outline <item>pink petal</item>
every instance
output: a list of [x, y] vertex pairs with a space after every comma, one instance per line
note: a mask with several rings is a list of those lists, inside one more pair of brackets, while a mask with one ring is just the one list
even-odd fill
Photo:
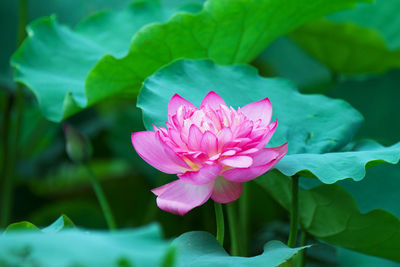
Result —
[[203, 135], [200, 129], [194, 124], [192, 124], [189, 129], [189, 133], [188, 142], [189, 147], [194, 150], [199, 150], [200, 148], [201, 140], [203, 136]]
[[228, 150], [224, 152], [220, 155], [223, 156], [232, 156], [236, 154], [236, 150]]
[[189, 168], [183, 159], [182, 159], [170, 148], [166, 144], [156, 137], [156, 133], [151, 131], [144, 131], [140, 132], [132, 133], [131, 137], [132, 143], [137, 153], [149, 164], [161, 171], [166, 173], [173, 174], [185, 172]]
[[229, 157], [225, 159], [220, 161], [221, 164], [235, 168], [245, 168], [249, 167], [253, 164], [253, 160], [251, 157], [247, 156], [232, 156], [234, 157]]
[[[258, 138], [257, 137], [258, 141], [254, 142], [250, 142], [244, 147], [245, 149], [254, 147], [260, 149], [264, 148], [268, 143], [273, 135], [277, 127], [278, 121], [278, 119], [267, 126], [267, 131], [262, 137]], [[254, 141], [254, 138], [253, 139]]]
[[[259, 151], [259, 149], [257, 148], [252, 148], [245, 150], [241, 152], [240, 151], [240, 155], [244, 155], [253, 154]], [[253, 164], [254, 166], [254, 163]]]
[[181, 137], [181, 132], [179, 132], [175, 129], [173, 128], [169, 128], [168, 131], [169, 136], [172, 141], [177, 145], [182, 148], [187, 148], [186, 144], [183, 141]]
[[212, 193], [214, 182], [208, 184], [202, 185], [194, 185], [186, 183], [180, 179], [158, 188], [153, 189], [152, 192], [159, 197], [157, 197], [157, 204], [159, 208], [165, 211], [176, 214], [183, 215], [192, 209], [203, 204], [209, 199]]
[[283, 146], [285, 146], [286, 142], [284, 145], [280, 146], [281, 147], [265, 148], [261, 149], [259, 152], [253, 155], [253, 163], [252, 167], [262, 166], [279, 157], [280, 153], [281, 155], [280, 148]]
[[201, 145], [201, 150], [210, 156], [217, 154], [218, 147], [218, 143], [217, 138], [211, 131], [205, 131], [202, 137], [200, 147]]
[[242, 192], [242, 183], [237, 183], [229, 181], [222, 177], [220, 177], [215, 180], [214, 184], [214, 188], [211, 197], [215, 202], [222, 203], [229, 203], [234, 201], [238, 199], [240, 196]]
[[210, 91], [204, 98], [201, 103], [200, 108], [200, 109], [205, 107], [205, 105], [207, 105], [212, 109], [219, 109], [221, 104], [226, 106], [226, 105], [225, 101], [216, 93], [214, 91]]
[[[254, 157], [254, 167], [230, 169], [222, 173], [222, 176], [229, 180], [233, 182], [245, 182], [254, 179], [263, 174], [273, 167], [287, 152], [287, 143], [286, 143], [278, 147], [270, 148], [266, 148], [262, 151], [258, 155]], [[255, 165], [263, 162], [263, 165]]]
[[182, 174], [178, 174], [178, 177], [185, 182], [191, 184], [196, 185], [200, 185], [207, 184], [213, 181], [218, 177], [222, 170], [222, 166], [220, 165], [208, 165], [203, 167], [197, 171], [187, 171], [186, 173]]
[[265, 98], [265, 99], [255, 102], [248, 104], [239, 110], [244, 114], [245, 114], [247, 118], [255, 122], [260, 119], [261, 119], [261, 126], [265, 126], [269, 124], [272, 116], [272, 105], [268, 98]]
[[224, 127], [219, 133], [217, 137], [218, 141], [218, 151], [222, 151], [224, 147], [224, 145], [230, 143], [228, 142], [232, 141], [233, 135], [232, 131], [230, 128]]
[[275, 132], [276, 128], [277, 128], [278, 120], [277, 118], [277, 120], [268, 125], [268, 133], [264, 136], [263, 141], [265, 144], [266, 145], [269, 141]]
[[191, 103], [187, 100], [183, 98], [177, 94], [175, 94], [171, 99], [168, 104], [168, 115], [172, 115], [176, 114], [180, 106], [187, 106], [188, 108], [192, 108], [196, 109], [196, 107]]

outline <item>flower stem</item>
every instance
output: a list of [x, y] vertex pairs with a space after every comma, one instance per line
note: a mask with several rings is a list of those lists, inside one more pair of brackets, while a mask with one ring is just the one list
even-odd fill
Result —
[[298, 214], [298, 181], [299, 177], [295, 174], [292, 178], [292, 201], [291, 212], [290, 227], [290, 231], [288, 243], [288, 247], [293, 248], [296, 246], [296, 242], [298, 230], [298, 219], [299, 221]]
[[222, 206], [220, 203], [214, 202], [214, 204], [216, 219], [217, 231], [216, 238], [220, 245], [223, 247], [224, 241], [224, 235], [225, 231], [224, 218]]
[[247, 256], [248, 233], [248, 224], [249, 220], [248, 207], [248, 203], [249, 199], [248, 198], [249, 194], [248, 192], [249, 188], [248, 183], [243, 183], [243, 189], [241, 197], [239, 199], [239, 215], [241, 230], [241, 235], [242, 239], [240, 243], [241, 243], [241, 256]]
[[114, 230], [116, 229], [116, 225], [109, 205], [102, 189], [93, 172], [89, 166], [85, 164], [84, 166], [88, 174], [88, 176], [91, 182], [96, 195], [101, 207], [106, 220], [108, 226], [110, 230]]
[[238, 256], [239, 254], [238, 238], [237, 227], [237, 219], [235, 203], [231, 203], [227, 204], [227, 209], [229, 225], [230, 232], [231, 246], [231, 255], [234, 256]]
[[[302, 228], [300, 239], [300, 246], [306, 246], [307, 244], [307, 232], [303, 229]], [[299, 266], [302, 267], [306, 266], [305, 265], [306, 259], [306, 249], [303, 249], [300, 253], [300, 262]]]
[[12, 95], [10, 94], [6, 98], [6, 102], [4, 106], [2, 125], [2, 141], [3, 153], [2, 157], [3, 159], [3, 163], [1, 172], [1, 176], [4, 180], [2, 182], [1, 186], [2, 190], [1, 195], [1, 207], [0, 228], [3, 228], [7, 226], [8, 222], [10, 207], [10, 194], [11, 190], [10, 177], [8, 174], [9, 170], [8, 171], [9, 165], [9, 137], [10, 115], [12, 107]]
[[[8, 126], [3, 129], [4, 133], [3, 142], [8, 142], [3, 146], [4, 152], [4, 157], [3, 161], [4, 165], [2, 171], [2, 176], [4, 179], [2, 186], [2, 194], [0, 227], [4, 227], [8, 224], [10, 216], [13, 196], [13, 183], [18, 155], [19, 143], [19, 138], [21, 130], [23, 113], [24, 102], [23, 85], [19, 83], [17, 85], [16, 101], [15, 105], [16, 109], [16, 117], [15, 130], [11, 146], [8, 145], [9, 140], [9, 130], [12, 102], [12, 96], [10, 96], [6, 105], [6, 111], [4, 115], [5, 122], [3, 124], [8, 124]], [[26, 36], [25, 29], [27, 22], [27, 0], [19, 0], [18, 15], [17, 46], [21, 45]]]

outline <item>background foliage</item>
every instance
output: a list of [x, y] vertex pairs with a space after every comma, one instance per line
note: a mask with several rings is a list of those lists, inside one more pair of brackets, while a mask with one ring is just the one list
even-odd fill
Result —
[[[300, 174], [300, 227], [308, 233], [307, 263], [311, 266], [391, 266], [398, 266], [400, 246], [400, 179], [400, 121], [398, 110], [400, 75], [400, 20], [398, 14], [400, 2], [396, 0], [377, 0], [373, 3], [359, 2], [352, 8], [356, 1], [342, 0], [317, 0], [311, 4], [306, 0], [254, 0], [162, 1], [140, 0], [132, 3], [128, 0], [108, 1], [28, 1], [28, 36], [20, 47], [15, 46], [18, 1], [0, 1], [0, 25], [5, 37], [0, 49], [1, 123], [2, 145], [0, 154], [1, 170], [7, 170], [7, 158], [16, 153], [15, 171], [2, 172], [1, 188], [4, 188], [5, 175], [13, 175], [14, 183], [10, 223], [24, 222], [10, 225], [1, 237], [0, 266], [35, 265], [53, 266], [68, 253], [64, 263], [94, 265], [186, 266], [189, 261], [195, 266], [249, 266], [277, 265], [304, 252], [303, 247], [291, 249], [279, 242], [287, 243], [288, 214], [291, 204], [289, 175]], [[271, 144], [289, 143], [289, 153], [271, 172], [246, 185], [247, 196], [236, 204], [240, 210], [243, 205], [248, 207], [242, 224], [244, 233], [242, 243], [249, 245], [241, 254], [254, 257], [230, 257], [209, 233], [216, 233], [212, 203], [207, 203], [181, 218], [158, 209], [149, 190], [175, 178], [154, 170], [137, 156], [130, 144], [130, 133], [164, 123], [168, 99], [176, 92], [197, 104], [209, 90], [215, 90], [234, 108], [269, 96], [280, 124]], [[89, 164], [105, 191], [120, 230], [114, 233], [105, 232], [106, 224], [84, 168], [71, 162], [65, 152], [65, 140], [61, 125], [67, 122], [90, 138], [95, 153]], [[16, 86], [14, 82], [24, 83], [22, 129], [17, 131]], [[14, 144], [7, 136], [20, 136]], [[48, 255], [49, 248], [57, 248], [52, 255]], [[109, 247], [102, 246], [101, 241], [113, 245]], [[224, 247], [229, 251], [229, 238]]]

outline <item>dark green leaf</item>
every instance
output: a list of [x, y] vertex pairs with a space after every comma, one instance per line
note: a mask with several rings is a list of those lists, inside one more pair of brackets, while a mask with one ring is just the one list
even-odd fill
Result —
[[339, 185], [351, 194], [356, 201], [359, 208], [362, 213], [365, 213], [375, 209], [383, 209], [395, 215], [400, 219], [400, 196], [399, 192], [400, 188], [400, 165], [389, 165], [383, 164], [369, 170], [366, 178], [359, 182], [355, 182], [350, 180], [340, 181]]
[[[75, 227], [74, 223], [65, 215], [61, 215], [55, 222], [48, 226], [40, 230], [44, 233], [56, 233], [66, 229], [67, 228], [71, 228]], [[25, 221], [22, 222], [14, 223], [10, 225], [6, 228], [5, 233], [9, 234], [11, 232], [17, 230], [33, 230], [37, 231], [40, 229], [32, 223]]]
[[344, 99], [362, 113], [368, 123], [364, 123], [357, 135], [358, 138], [370, 138], [386, 145], [390, 145], [399, 140], [400, 134], [400, 117], [396, 115], [399, 110], [397, 99], [400, 99], [400, 92], [399, 88], [400, 80], [400, 70], [394, 70], [382, 76], [374, 77], [367, 79], [348, 79], [337, 84], [329, 93], [331, 97]]
[[371, 256], [342, 248], [339, 247], [337, 248], [338, 266], [343, 267], [353, 266], [372, 267], [395, 267], [399, 266], [399, 262], [395, 262], [385, 259], [372, 256]]
[[6, 228], [5, 233], [8, 233], [12, 231], [27, 230], [39, 230], [39, 228], [33, 224], [29, 222], [25, 221], [21, 221], [23, 222], [19, 222], [11, 224]]
[[[389, 212], [379, 209], [372, 210], [364, 214], [360, 212], [356, 202], [348, 192], [338, 185], [320, 185], [308, 190], [300, 189], [299, 196], [299, 205], [300, 221], [303, 228], [312, 235], [329, 243], [368, 254], [400, 262], [400, 255], [398, 252], [400, 249], [400, 220]], [[291, 204], [291, 183], [290, 178], [283, 175], [277, 171], [272, 171], [267, 174], [255, 180], [265, 189], [265, 190], [285, 208], [290, 210]]]
[[[54, 194], [76, 190], [77, 187], [90, 186], [90, 182], [87, 176], [87, 172], [85, 167], [71, 163], [64, 163], [48, 171], [48, 175], [42, 179], [36, 179], [30, 182], [30, 186], [33, 191], [38, 194]], [[123, 160], [94, 160], [88, 163], [96, 176], [101, 181], [107, 179], [114, 179], [129, 174], [130, 176], [135, 175], [135, 172], [131, 166], [131, 163]]]
[[279, 241], [269, 241], [264, 247], [264, 253], [254, 257], [232, 257], [219, 245], [214, 236], [206, 232], [190, 232], [182, 235], [174, 240], [173, 244], [177, 246], [178, 255], [177, 262], [177, 266], [194, 266], [198, 267], [215, 266], [240, 267], [238, 266], [270, 267], [277, 266], [284, 263], [300, 251], [307, 247], [293, 248], [289, 248]]
[[376, 0], [374, 4], [360, 4], [354, 9], [340, 12], [329, 17], [328, 20], [318, 20], [307, 24], [303, 26], [290, 35], [293, 40], [300, 45], [308, 52], [336, 72], [349, 74], [382, 72], [400, 66], [400, 20], [398, 14], [400, 3], [398, 0]]
[[269, 77], [280, 77], [285, 78], [293, 82], [298, 87], [301, 92], [322, 92], [328, 89], [326, 85], [331, 82], [331, 73], [328, 68], [327, 68], [297, 45], [286, 36], [275, 41], [252, 62], [252, 65], [256, 66], [262, 76]]

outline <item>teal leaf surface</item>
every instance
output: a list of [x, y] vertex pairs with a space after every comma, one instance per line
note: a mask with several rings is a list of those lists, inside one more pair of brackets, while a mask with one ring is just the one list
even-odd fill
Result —
[[0, 266], [22, 266], [22, 264], [31, 264], [28, 266], [41, 266], [45, 267], [64, 266], [97, 266], [101, 267], [116, 266], [173, 266], [173, 262], [175, 251], [174, 247], [161, 239], [161, 233], [160, 228], [156, 225], [151, 225], [133, 230], [123, 230], [115, 232], [93, 231], [86, 231], [77, 229], [69, 230], [65, 230], [57, 233], [51, 232], [44, 233], [35, 231], [14, 231], [0, 236]]
[[146, 128], [151, 130], [153, 124], [162, 127], [167, 119], [167, 109], [168, 103], [173, 94], [177, 93], [198, 106], [201, 100], [209, 91], [213, 90], [222, 96], [227, 104], [235, 108], [241, 107], [247, 104], [267, 97], [271, 100], [273, 107], [273, 118], [279, 118], [278, 128], [269, 146], [276, 146], [288, 141], [288, 154], [276, 166], [283, 174], [290, 176], [297, 173], [313, 175], [325, 183], [333, 183], [339, 180], [350, 178], [361, 180], [365, 175], [365, 168], [381, 162], [396, 163], [400, 160], [400, 142], [390, 147], [385, 147], [373, 142], [364, 142], [359, 144], [350, 151], [336, 152], [344, 149], [344, 145], [348, 144], [358, 127], [362, 118], [360, 114], [345, 102], [318, 95], [302, 95], [288, 82], [282, 79], [260, 77], [253, 68], [246, 66], [220, 66], [208, 61], [177, 61], [161, 70], [146, 80], [138, 100], [138, 106], [142, 109]]
[[209, 91], [215, 91], [226, 101], [227, 105], [235, 108], [242, 107], [249, 103], [268, 97], [273, 105], [273, 120], [279, 119], [278, 127], [269, 145], [276, 146], [288, 141], [288, 154], [311, 153], [321, 153], [341, 148], [349, 142], [362, 121], [362, 116], [347, 103], [341, 100], [331, 99], [321, 95], [306, 95], [299, 93], [289, 81], [277, 78], [264, 78], [258, 75], [257, 70], [249, 66], [244, 65], [226, 66], [217, 65], [210, 61], [204, 60], [182, 60], [173, 63], [157, 72], [146, 80], [139, 96], [138, 105], [142, 110], [145, 125], [147, 129], [152, 130], [152, 124], [164, 127], [167, 120], [167, 108], [169, 100], [176, 93], [187, 99], [197, 106]]
[[287, 176], [292, 176], [298, 173], [300, 173], [305, 176], [317, 177], [318, 179], [327, 184], [331, 184], [343, 179], [350, 178], [360, 182], [365, 176], [367, 167], [376, 165], [383, 162], [393, 164], [397, 164], [400, 159], [400, 142], [389, 147], [384, 147], [375, 142], [369, 141], [359, 143], [352, 151], [326, 153], [322, 154], [305, 153], [288, 155], [283, 158], [275, 167]]
[[250, 266], [257, 267], [273, 267], [284, 263], [295, 255], [300, 251], [308, 247], [290, 248], [279, 241], [270, 241], [265, 245], [263, 254], [252, 257], [232, 257], [219, 245], [214, 236], [206, 232], [190, 232], [182, 235], [174, 240], [173, 244], [177, 246], [178, 257], [177, 258], [177, 266], [215, 267], [213, 266], [240, 267]]
[[33, 91], [37, 98], [40, 106], [45, 117], [52, 121], [58, 121], [74, 113], [87, 105], [88, 101], [85, 90], [85, 79], [98, 60], [106, 54], [121, 57], [127, 53], [132, 36], [142, 27], [147, 24], [159, 21], [164, 21], [172, 14], [172, 10], [162, 9], [158, 1], [136, 1], [125, 10], [113, 13], [109, 12], [101, 12], [91, 16], [79, 23], [74, 30], [66, 26], [59, 24], [54, 16], [41, 18], [30, 24], [27, 29], [28, 38], [12, 57], [11, 63], [16, 69], [15, 80], [23, 83]]

